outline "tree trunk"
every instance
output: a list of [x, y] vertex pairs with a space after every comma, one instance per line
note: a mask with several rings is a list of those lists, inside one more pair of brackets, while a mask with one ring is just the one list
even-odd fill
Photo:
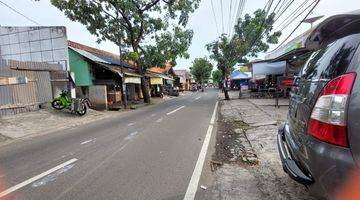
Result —
[[230, 98], [228, 92], [228, 87], [226, 77], [226, 71], [224, 70], [222, 70], [222, 80], [223, 80], [225, 84], [223, 86], [223, 90], [225, 98], [225, 100], [230, 100]]
[[[149, 93], [148, 86], [145, 76], [145, 73], [143, 67], [142, 63], [139, 59], [136, 59], [136, 63], [138, 68], [139, 74], [142, 75], [141, 80], [141, 88], [143, 94], [144, 102], [145, 103], [150, 103], [150, 97]], [[133, 43], [132, 45], [133, 51], [139, 54], [139, 51], [138, 44]]]
[[142, 77], [141, 78], [141, 88], [143, 95], [144, 99], [144, 103], [150, 103], [150, 97], [148, 87], [147, 82], [144, 76]]
[[225, 88], [224, 89], [225, 100], [230, 100], [230, 97], [229, 96], [227, 87]]

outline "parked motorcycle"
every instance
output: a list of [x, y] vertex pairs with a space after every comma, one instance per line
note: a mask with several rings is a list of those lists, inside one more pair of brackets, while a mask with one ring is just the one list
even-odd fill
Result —
[[60, 95], [60, 97], [55, 98], [52, 102], [51, 104], [54, 109], [58, 110], [69, 109], [72, 113], [76, 113], [81, 116], [85, 115], [87, 111], [87, 108], [91, 106], [89, 99], [85, 98], [71, 98], [71, 96], [69, 92], [65, 90], [63, 90]]

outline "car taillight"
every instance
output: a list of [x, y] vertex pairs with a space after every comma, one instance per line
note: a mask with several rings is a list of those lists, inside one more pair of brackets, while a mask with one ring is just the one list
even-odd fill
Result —
[[346, 118], [347, 107], [348, 98], [351, 92], [352, 88], [354, 82], [356, 77], [356, 73], [350, 73], [338, 77], [329, 81], [323, 89], [313, 109], [310, 119], [308, 129], [309, 134], [318, 139], [322, 141], [341, 146], [348, 147], [347, 129]]

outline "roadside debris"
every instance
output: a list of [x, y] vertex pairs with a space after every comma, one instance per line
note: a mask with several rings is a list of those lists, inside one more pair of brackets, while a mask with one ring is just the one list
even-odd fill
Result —
[[[216, 149], [213, 159], [216, 160], [227, 163], [237, 163], [241, 165], [245, 164], [254, 165], [258, 164], [259, 162], [255, 153], [246, 135], [246, 131], [252, 128], [251, 126], [240, 119], [232, 118], [224, 118], [223, 114], [220, 112], [218, 123], [218, 131]], [[217, 170], [212, 163], [212, 171]], [[232, 113], [232, 110], [227, 112], [238, 115], [238, 113]]]
[[210, 163], [211, 170], [212, 172], [216, 171], [217, 168], [223, 165], [223, 162], [222, 162], [211, 160]]
[[202, 185], [199, 187], [204, 190], [208, 189], [207, 188], [206, 186]]
[[[203, 199], [247, 199], [251, 200], [260, 199], [308, 200], [314, 200], [308, 194], [305, 187], [303, 187], [292, 180], [283, 172], [276, 147], [277, 123], [285, 120], [287, 116], [287, 107], [276, 108], [273, 106], [263, 106], [261, 105], [272, 103], [274, 99], [260, 99], [253, 103], [248, 99], [236, 99], [238, 94], [234, 91], [229, 93], [232, 97], [231, 101], [220, 101], [215, 149], [212, 159], [219, 162], [220, 165], [211, 162], [211, 171], [216, 171], [216, 173], [212, 173], [214, 180], [210, 187], [206, 191], [207, 196]], [[260, 105], [254, 105], [255, 103]]]

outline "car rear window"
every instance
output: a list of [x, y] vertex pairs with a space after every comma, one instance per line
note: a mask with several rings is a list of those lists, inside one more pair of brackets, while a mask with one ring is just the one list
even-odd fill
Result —
[[356, 50], [359, 45], [360, 34], [354, 34], [337, 40], [323, 48], [320, 49], [312, 54], [306, 63], [304, 67], [301, 72], [301, 77], [304, 79], [331, 79], [344, 73], [349, 65], [354, 54]]

